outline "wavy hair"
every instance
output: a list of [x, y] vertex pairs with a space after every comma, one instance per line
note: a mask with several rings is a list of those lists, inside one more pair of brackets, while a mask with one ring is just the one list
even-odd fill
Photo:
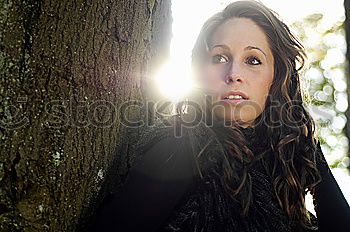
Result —
[[[274, 59], [274, 76], [263, 112], [252, 122], [256, 132], [264, 134], [264, 138], [268, 138], [266, 150], [255, 156], [249, 148], [249, 143], [235, 126], [228, 128], [212, 127], [218, 141], [226, 148], [222, 166], [223, 172], [224, 186], [228, 193], [241, 203], [243, 216], [247, 214], [252, 198], [251, 182], [249, 172], [249, 168], [256, 159], [262, 160], [265, 167], [273, 182], [275, 194], [280, 206], [295, 223], [305, 228], [311, 228], [310, 216], [305, 206], [305, 195], [308, 191], [312, 191], [320, 179], [315, 160], [316, 148], [314, 132], [314, 123], [311, 117], [304, 107], [299, 75], [299, 71], [303, 68], [306, 55], [303, 46], [284, 23], [279, 19], [277, 14], [260, 3], [253, 1], [238, 1], [230, 4], [222, 11], [214, 15], [206, 21], [202, 28], [192, 51], [192, 65], [194, 74], [197, 79], [201, 74], [201, 69], [208, 54], [208, 43], [218, 27], [226, 21], [232, 18], [248, 18], [257, 24], [264, 32], [267, 37]], [[203, 150], [197, 156], [197, 166], [200, 174], [202, 169], [198, 163], [198, 159], [202, 156]], [[183, 104], [178, 104], [177, 109], [180, 115], [183, 110]], [[226, 130], [224, 134], [222, 129]]]

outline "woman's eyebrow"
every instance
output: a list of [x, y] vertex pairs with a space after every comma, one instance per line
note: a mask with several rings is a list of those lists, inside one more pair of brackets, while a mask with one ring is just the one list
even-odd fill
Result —
[[254, 49], [258, 50], [264, 54], [267, 59], [267, 56], [265, 52], [261, 49], [258, 47], [252, 46], [248, 46], [243, 50], [254, 50]]
[[218, 47], [222, 48], [226, 50], [230, 50], [230, 49], [227, 45], [221, 44], [215, 44], [217, 45], [213, 45], [211, 48], [211, 50], [217, 47]]
[[[264, 54], [267, 59], [267, 56], [265, 52], [260, 48], [255, 46], [248, 46], [244, 48], [245, 52], [247, 50], [254, 50], [254, 49], [258, 50]], [[217, 47], [219, 47], [226, 50], [230, 50], [230, 49], [227, 45], [221, 44], [215, 44], [217, 45], [213, 45], [211, 48], [211, 50]]]

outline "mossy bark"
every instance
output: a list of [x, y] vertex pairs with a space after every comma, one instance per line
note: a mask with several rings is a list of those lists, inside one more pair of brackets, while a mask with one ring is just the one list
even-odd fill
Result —
[[0, 2], [0, 99], [0, 231], [71, 231], [84, 230], [84, 225], [106, 192], [115, 191], [131, 164], [133, 155], [129, 148], [135, 142], [142, 127], [128, 128], [121, 120], [123, 115], [130, 121], [144, 120], [146, 116], [145, 107], [121, 107], [126, 102], [133, 100], [143, 101], [148, 79], [156, 68], [169, 53], [171, 23], [170, 0], [100, 0], [76, 1], [62, 0], [20, 1], [6, 0]]

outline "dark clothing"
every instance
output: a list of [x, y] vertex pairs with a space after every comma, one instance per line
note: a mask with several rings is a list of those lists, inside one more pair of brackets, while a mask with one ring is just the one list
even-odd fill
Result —
[[[116, 231], [120, 232], [139, 231], [155, 231], [159, 232], [172, 231], [200, 232], [259, 231], [307, 231], [295, 226], [295, 223], [289, 220], [286, 213], [279, 206], [270, 177], [259, 163], [250, 168], [249, 173], [252, 185], [252, 203], [250, 207], [248, 216], [241, 216], [240, 203], [229, 196], [223, 189], [221, 174], [217, 170], [221, 161], [214, 154], [219, 148], [214, 145], [207, 149], [209, 162], [206, 167], [206, 171], [203, 180], [194, 174], [195, 165], [192, 156], [196, 149], [190, 141], [194, 136], [199, 137], [200, 133], [186, 134], [180, 138], [175, 137], [172, 130], [163, 130], [162, 136], [152, 136], [158, 138], [143, 147], [144, 153], [141, 158], [131, 170], [126, 183], [120, 192], [110, 197], [99, 211], [92, 231]], [[329, 168], [325, 161], [319, 144], [318, 143], [316, 157], [319, 157], [317, 164], [322, 180], [316, 187], [314, 194], [317, 218], [313, 223], [319, 226], [319, 231], [350, 231], [350, 209]], [[252, 143], [251, 149], [255, 155], [262, 148], [262, 144]], [[253, 135], [251, 129], [241, 129], [247, 139], [251, 139]]]

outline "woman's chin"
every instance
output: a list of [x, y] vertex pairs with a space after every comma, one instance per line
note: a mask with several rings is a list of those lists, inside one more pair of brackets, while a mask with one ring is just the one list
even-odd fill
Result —
[[216, 109], [214, 113], [215, 113], [216, 117], [219, 121], [222, 121], [226, 124], [238, 125], [243, 127], [247, 127], [251, 125], [252, 123], [257, 117], [258, 116], [254, 110], [253, 111], [249, 110], [233, 110], [229, 111], [222, 109]]

